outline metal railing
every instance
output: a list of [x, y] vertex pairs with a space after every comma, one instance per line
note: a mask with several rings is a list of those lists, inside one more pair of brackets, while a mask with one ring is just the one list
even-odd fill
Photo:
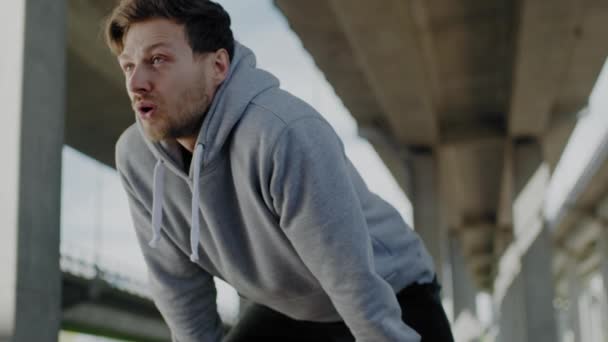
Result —
[[100, 256], [98, 251], [93, 251], [89, 250], [84, 247], [62, 242], [61, 246], [60, 261], [60, 266], [62, 271], [81, 277], [89, 279], [100, 279], [105, 281], [112, 286], [118, 289], [140, 297], [150, 298], [150, 294], [145, 277], [145, 272], [138, 268], [130, 265], [123, 260], [119, 260], [103, 254]]

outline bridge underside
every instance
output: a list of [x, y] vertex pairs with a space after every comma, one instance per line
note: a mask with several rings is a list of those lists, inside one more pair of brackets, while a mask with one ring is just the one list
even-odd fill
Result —
[[[425, 213], [435, 213], [441, 216], [433, 225], [441, 225], [460, 240], [470, 270], [478, 287], [491, 290], [499, 258], [514, 238], [512, 204], [536, 167], [545, 161], [552, 169], [557, 162], [576, 120], [576, 114], [586, 106], [588, 97], [608, 53], [604, 38], [607, 31], [608, 5], [603, 1], [467, 1], [373, 1], [313, 0], [305, 2], [274, 0], [279, 8], [358, 123], [361, 133], [369, 139], [413, 201], [413, 206], [439, 206], [419, 210], [418, 226], [425, 236]], [[435, 201], [425, 201], [425, 191], [432, 191], [428, 186], [416, 192], [416, 170], [424, 169], [424, 155], [431, 155], [433, 167], [427, 169], [434, 173]], [[539, 156], [531, 170], [522, 170], [518, 149], [529, 145], [539, 146]], [[440, 248], [427, 241], [436, 256]]]

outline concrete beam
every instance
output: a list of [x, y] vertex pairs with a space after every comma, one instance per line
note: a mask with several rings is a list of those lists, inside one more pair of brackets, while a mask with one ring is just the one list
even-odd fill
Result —
[[472, 121], [468, 122], [464, 122], [452, 123], [442, 122], [440, 126], [441, 138], [440, 142], [441, 146], [446, 147], [446, 146], [479, 145], [490, 143], [491, 144], [504, 141], [507, 137], [506, 131], [503, 123], [494, 121]]
[[[576, 18], [575, 26], [568, 36], [574, 39], [568, 61], [568, 67], [561, 76], [553, 110], [556, 116], [573, 114], [584, 108], [608, 55], [608, 44], [604, 44], [607, 29], [608, 17], [608, 3], [603, 0], [580, 0], [576, 2], [578, 9], [572, 13]], [[563, 42], [568, 44], [568, 39]]]
[[358, 122], [360, 127], [387, 127], [382, 121], [383, 112], [357, 60], [353, 58], [354, 52], [333, 10], [328, 1], [324, 0], [293, 1], [287, 0], [274, 0], [274, 2], [288, 20], [289, 25], [298, 35], [302, 42], [304, 48], [309, 51], [316, 64], [336, 91], [336, 93]]
[[418, 12], [414, 13], [410, 3], [397, 0], [376, 1], [356, 0], [352, 1], [334, 0], [330, 2], [337, 19], [342, 26], [354, 53], [355, 58], [359, 63], [384, 113], [390, 130], [399, 142], [412, 145], [433, 145], [438, 141], [439, 133], [438, 121], [433, 108], [429, 71], [431, 61], [427, 60], [423, 51], [423, 45], [419, 43], [419, 39], [430, 39], [430, 35], [418, 35], [426, 29], [417, 22], [416, 14], [424, 18], [425, 14]]
[[574, 44], [574, 35], [581, 8], [580, 1], [572, 0], [523, 0], [520, 5], [518, 34], [516, 40], [516, 47], [511, 100], [509, 118], [509, 131], [511, 136], [541, 136], [548, 125], [564, 73], [567, 69], [569, 60], [573, 52]]
[[0, 135], [0, 145], [5, 148], [3, 168], [0, 172], [0, 206], [3, 210], [0, 219], [1, 234], [0, 243], [0, 256], [5, 266], [0, 283], [0, 340], [19, 341], [57, 341], [60, 317], [61, 279], [59, 264], [61, 154], [63, 139], [66, 86], [66, 29], [67, 13], [65, 1], [17, 0], [5, 4], [6, 8], [0, 12], [0, 27], [4, 33], [0, 36], [0, 44], [5, 49], [0, 60], [0, 101], [3, 105], [4, 133]]

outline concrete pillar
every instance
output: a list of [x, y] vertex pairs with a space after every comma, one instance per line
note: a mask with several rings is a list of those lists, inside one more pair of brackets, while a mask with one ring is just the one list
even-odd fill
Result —
[[476, 315], [476, 297], [477, 291], [474, 285], [470, 269], [467, 267], [463, 252], [458, 237], [453, 234], [449, 237], [450, 243], [450, 258], [452, 262], [452, 280], [453, 302], [453, 317], [455, 322], [458, 319], [459, 315], [467, 311], [474, 316]]
[[[604, 293], [603, 308], [603, 320], [604, 322], [608, 321], [608, 227], [605, 222], [608, 222], [604, 217], [602, 220], [602, 226], [600, 230], [600, 235], [597, 246], [598, 246], [598, 253], [600, 257], [600, 269], [603, 286]], [[603, 324], [603, 333], [606, 339], [608, 339], [608, 324]]]
[[557, 312], [557, 318], [556, 318], [558, 323], [557, 325], [558, 335], [559, 337], [558, 342], [571, 342], [569, 339], [569, 321], [568, 314], [567, 310], [561, 309]]
[[514, 142], [513, 154], [514, 196], [513, 210], [514, 240], [509, 249], [516, 252], [518, 267], [514, 268], [513, 279], [501, 301], [500, 332], [502, 341], [557, 341], [557, 329], [553, 305], [555, 286], [552, 270], [552, 247], [551, 238], [543, 222], [542, 211], [549, 175], [547, 166], [542, 164], [541, 146], [533, 139], [520, 139]]
[[556, 313], [553, 306], [553, 302], [555, 297], [555, 284], [552, 272], [552, 243], [547, 229], [542, 229], [540, 233], [521, 259], [522, 265], [521, 273], [523, 282], [523, 302], [525, 307], [526, 329], [527, 341], [532, 341], [536, 342], [544, 341], [548, 342], [557, 341], [557, 334]]
[[580, 323], [579, 304], [578, 306], [581, 290], [581, 284], [576, 264], [573, 260], [569, 265], [567, 270], [568, 292], [568, 306], [567, 310], [568, 316], [567, 323], [568, 321], [568, 327], [571, 332], [575, 342], [581, 341]]
[[[600, 270], [603, 282], [604, 290], [604, 295], [608, 302], [608, 226], [602, 225], [600, 232], [600, 237], [598, 243], [598, 250], [600, 257]], [[608, 335], [608, 328], [607, 330], [607, 337]]]
[[32, 0], [12, 0], [3, 4], [3, 9], [0, 13], [0, 46], [4, 47], [0, 59], [0, 102], [2, 106], [2, 116], [3, 132], [0, 136], [0, 145], [3, 149], [3, 160], [0, 172], [0, 257], [2, 261], [2, 275], [0, 279], [0, 341], [57, 341], [60, 324], [61, 310], [61, 275], [59, 265], [61, 152], [63, 142], [66, 78], [66, 1]]
[[514, 151], [514, 178], [516, 201], [523, 200], [513, 211], [514, 218], [516, 241], [521, 247], [521, 268], [523, 299], [526, 321], [525, 326], [527, 341], [557, 341], [557, 332], [556, 315], [553, 305], [555, 294], [555, 283], [552, 271], [553, 248], [550, 233], [546, 228], [542, 216], [542, 211], [546, 189], [549, 179], [549, 173], [547, 165], [542, 165], [542, 154], [540, 144], [534, 140], [524, 140], [515, 142]]
[[504, 297], [501, 305], [499, 319], [498, 319], [500, 328], [499, 332], [498, 341], [502, 342], [521, 341], [527, 341], [525, 331], [526, 319], [523, 298], [520, 294], [524, 291], [523, 287], [524, 285], [521, 274], [515, 277]]
[[440, 215], [439, 195], [437, 165], [434, 154], [430, 151], [418, 151], [411, 154], [411, 175], [412, 197], [414, 215], [414, 226], [417, 233], [419, 234], [433, 258], [436, 272], [441, 278], [442, 272], [442, 248], [441, 244], [444, 239], [442, 233]]

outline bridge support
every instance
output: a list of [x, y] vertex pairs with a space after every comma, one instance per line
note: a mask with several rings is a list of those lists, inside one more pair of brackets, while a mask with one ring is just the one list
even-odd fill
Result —
[[[604, 298], [607, 298], [604, 302], [605, 308], [604, 312], [608, 313], [608, 227], [605, 222], [606, 222], [604, 218], [600, 232], [600, 238], [598, 242], [598, 250], [600, 257], [600, 270], [602, 279], [604, 294]], [[608, 325], [604, 325], [603, 330], [604, 336], [608, 336]]]
[[499, 341], [557, 341], [557, 330], [553, 305], [554, 293], [554, 281], [552, 273], [552, 242], [542, 218], [542, 211], [549, 175], [548, 168], [544, 165], [540, 145], [535, 139], [522, 139], [514, 143], [514, 187], [515, 200], [513, 204], [513, 226], [515, 239], [505, 254], [516, 256], [510, 259], [503, 258], [503, 267], [508, 259], [510, 266], [500, 271], [510, 270], [512, 280], [505, 289], [499, 290], [504, 296], [500, 301], [500, 330]]
[[442, 261], [444, 257], [441, 244], [445, 239], [441, 225], [439, 201], [439, 185], [436, 159], [433, 153], [429, 152], [419, 152], [411, 154], [410, 183], [412, 187], [411, 199], [413, 203], [414, 217], [414, 228], [424, 242], [427, 249], [434, 259], [434, 264], [436, 272], [442, 278]]
[[61, 152], [63, 142], [66, 78], [66, 1], [30, 0], [13, 0], [4, 4], [0, 16], [0, 45], [4, 48], [0, 60], [0, 102], [2, 106], [2, 116], [3, 132], [0, 136], [0, 145], [3, 149], [3, 159], [0, 174], [0, 257], [3, 267], [0, 282], [0, 341], [57, 341], [60, 326], [61, 310], [61, 276], [59, 263]]
[[475, 287], [470, 269], [467, 267], [466, 262], [461, 245], [460, 240], [455, 234], [451, 234], [449, 241], [452, 264], [452, 277], [453, 299], [453, 318], [455, 323], [462, 314], [467, 313], [473, 318], [476, 314], [476, 300], [477, 290]]

